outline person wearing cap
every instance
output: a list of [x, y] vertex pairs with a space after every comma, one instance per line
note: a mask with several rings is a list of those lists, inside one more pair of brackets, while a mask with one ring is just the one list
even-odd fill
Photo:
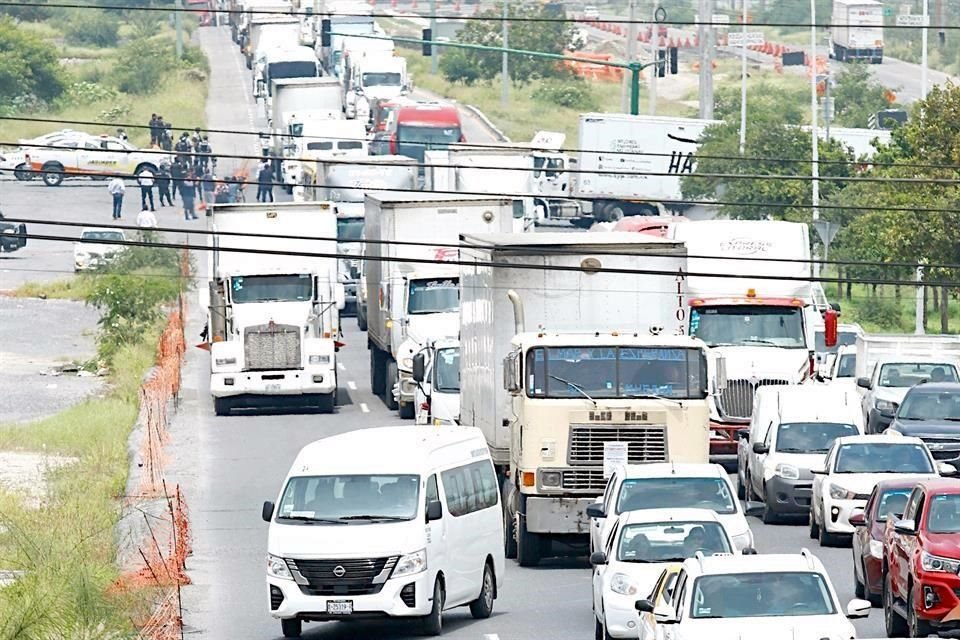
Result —
[[168, 206], [173, 206], [173, 204], [170, 190], [171, 182], [170, 164], [166, 161], [161, 162], [156, 175], [156, 182], [160, 207], [165, 206], [165, 201]]

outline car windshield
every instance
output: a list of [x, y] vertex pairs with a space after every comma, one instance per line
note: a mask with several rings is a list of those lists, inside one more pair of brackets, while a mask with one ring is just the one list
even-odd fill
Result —
[[624, 480], [621, 486], [616, 509], [617, 514], [628, 511], [663, 508], [700, 508], [709, 509], [719, 514], [733, 514], [737, 512], [736, 505], [727, 483], [723, 478], [711, 477], [660, 477], [628, 479]]
[[357, 241], [362, 240], [364, 227], [364, 218], [337, 218], [337, 238], [338, 242], [351, 241]]
[[853, 425], [840, 423], [798, 422], [796, 423], [784, 423], [778, 426], [775, 448], [776, 452], [789, 453], [827, 453], [836, 438], [844, 436], [859, 435], [859, 430]]
[[691, 617], [700, 619], [715, 618], [781, 617], [827, 615], [836, 614], [836, 607], [827, 584], [822, 575], [814, 572], [763, 572], [715, 575], [703, 575], [696, 579], [693, 589]]
[[834, 471], [838, 473], [934, 473], [933, 463], [923, 445], [911, 443], [888, 443], [874, 442], [842, 445], [838, 451]]
[[444, 279], [416, 279], [409, 282], [408, 312], [412, 315], [452, 312], [459, 311], [459, 283], [458, 278], [446, 278]]
[[889, 363], [881, 366], [879, 377], [879, 387], [893, 387], [897, 388], [910, 387], [922, 382], [958, 382], [957, 371], [953, 364], [922, 363]]
[[434, 363], [434, 387], [438, 391], [450, 393], [458, 393], [460, 390], [460, 352], [459, 347], [451, 347], [449, 348], [439, 349], [436, 353]]
[[838, 358], [840, 358], [836, 376], [838, 378], [853, 378], [856, 374], [856, 355], [851, 353], [842, 355]]
[[249, 303], [307, 301], [312, 299], [312, 278], [307, 274], [288, 275], [238, 276], [232, 279], [231, 283], [232, 299], [234, 303]]
[[418, 475], [330, 475], [326, 476], [298, 476], [290, 479], [284, 492], [277, 511], [277, 522], [310, 522], [341, 521], [412, 520], [416, 515], [419, 503], [420, 479]]
[[907, 393], [897, 414], [899, 419], [910, 420], [960, 421], [960, 393], [950, 392], [927, 392], [914, 389]]
[[706, 392], [706, 364], [702, 350], [690, 348], [618, 347], [608, 346], [567, 346], [563, 347], [539, 347], [528, 350], [526, 357], [527, 394], [531, 397], [564, 398], [632, 398], [655, 396], [674, 399], [703, 398]]
[[402, 82], [400, 72], [371, 72], [362, 74], [362, 85], [366, 87], [377, 86], [400, 86]]
[[670, 521], [627, 525], [621, 531], [616, 559], [625, 562], [661, 562], [680, 561], [693, 556], [699, 551], [707, 555], [718, 553], [731, 553], [730, 542], [722, 526], [716, 522], [687, 521], [683, 522]]
[[944, 534], [960, 533], [960, 494], [940, 494], [932, 497], [927, 518], [927, 531], [931, 533]]
[[912, 488], [904, 488], [885, 491], [880, 495], [875, 520], [881, 522], [885, 522], [892, 513], [896, 517], [900, 517], [904, 512]]
[[125, 237], [123, 233], [118, 231], [86, 231], [82, 233], [81, 239], [88, 241], [104, 241], [121, 242], [125, 240]]
[[718, 306], [707, 308], [695, 308], [691, 310], [690, 325], [690, 334], [706, 342], [710, 347], [735, 345], [807, 349], [802, 318], [802, 309], [798, 307]]

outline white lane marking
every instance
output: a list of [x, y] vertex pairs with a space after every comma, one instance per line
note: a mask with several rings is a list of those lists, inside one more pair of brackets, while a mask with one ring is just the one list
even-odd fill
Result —
[[371, 411], [370, 410], [366, 403], [360, 403], [359, 407], [360, 405], [361, 412], [365, 413], [369, 413]]
[[355, 382], [351, 380], [347, 382], [347, 385], [350, 390], [357, 390], [357, 386]]
[[342, 362], [338, 362], [337, 364], [337, 368], [341, 371], [345, 371], [346, 369]]
[[499, 640], [499, 638], [498, 634], [484, 634], [484, 640]]

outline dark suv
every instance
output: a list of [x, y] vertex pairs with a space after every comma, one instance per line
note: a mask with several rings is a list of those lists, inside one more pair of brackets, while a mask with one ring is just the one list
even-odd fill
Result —
[[10, 252], [15, 251], [23, 247], [27, 244], [27, 229], [25, 224], [16, 224], [5, 221], [2, 213], [0, 213], [0, 252]]
[[910, 388], [897, 410], [889, 429], [894, 432], [907, 436], [919, 437], [924, 441], [937, 461], [950, 463], [956, 466], [960, 461], [960, 383], [926, 382]]

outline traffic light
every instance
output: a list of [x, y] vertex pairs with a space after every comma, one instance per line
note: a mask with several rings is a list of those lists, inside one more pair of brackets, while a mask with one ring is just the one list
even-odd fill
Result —
[[657, 49], [657, 56], [656, 73], [657, 77], [661, 78], [665, 77], [666, 73], [666, 58], [667, 54], [666, 50], [662, 49]]
[[669, 47], [669, 67], [671, 75], [678, 75], [678, 47]]
[[321, 47], [331, 47], [331, 21], [328, 19], [321, 19]]
[[432, 56], [432, 28], [424, 28], [422, 31], [422, 52], [423, 56], [429, 57]]

